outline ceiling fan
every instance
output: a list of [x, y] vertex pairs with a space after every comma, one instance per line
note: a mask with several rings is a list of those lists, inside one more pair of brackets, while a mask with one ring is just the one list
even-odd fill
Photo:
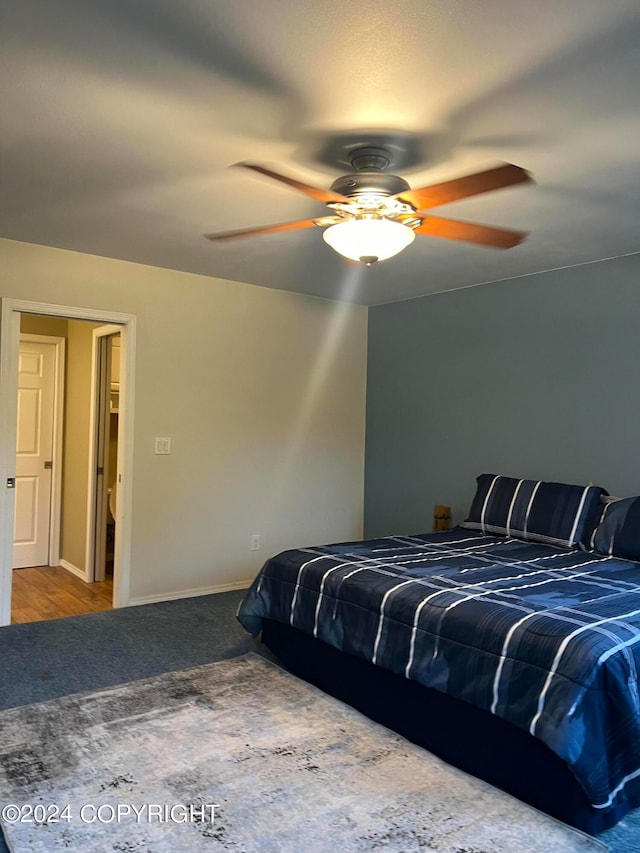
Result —
[[255, 235], [302, 229], [318, 226], [327, 228], [323, 233], [324, 240], [341, 255], [369, 266], [398, 254], [414, 240], [416, 234], [474, 243], [500, 249], [508, 249], [518, 244], [526, 237], [526, 233], [438, 217], [422, 212], [437, 206], [520, 183], [532, 182], [532, 176], [521, 167], [506, 163], [491, 169], [418, 189], [412, 189], [403, 178], [385, 171], [391, 162], [391, 156], [384, 148], [362, 147], [351, 152], [350, 161], [354, 171], [335, 180], [328, 191], [314, 187], [257, 164], [242, 162], [234, 165], [263, 174], [326, 204], [332, 211], [332, 215], [216, 234], [206, 234], [207, 240], [220, 241]]

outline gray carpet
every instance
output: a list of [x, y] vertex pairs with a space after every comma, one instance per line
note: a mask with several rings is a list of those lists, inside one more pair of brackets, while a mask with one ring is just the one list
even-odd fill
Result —
[[2, 663], [2, 677], [0, 681], [0, 709], [42, 701], [75, 692], [87, 691], [185, 668], [260, 650], [261, 646], [244, 631], [234, 616], [243, 591], [184, 599], [42, 622], [23, 624], [0, 628], [0, 659]]
[[[234, 617], [243, 592], [233, 592], [167, 602], [58, 620], [0, 628], [0, 656], [2, 671], [0, 679], [0, 710], [47, 700], [77, 692], [98, 689], [256, 651], [268, 654], [242, 630]], [[640, 849], [640, 810], [635, 810], [615, 827], [599, 836], [614, 853], [637, 853]], [[7, 853], [7, 848], [0, 837], [0, 853]]]
[[445, 853], [599, 853], [605, 846], [445, 763], [256, 654], [100, 691], [9, 710], [0, 714], [0, 796], [9, 803], [69, 804], [66, 814], [48, 812], [56, 821], [2, 822], [11, 849], [33, 853], [131, 851], [162, 853], [196, 853], [213, 849], [273, 853], [292, 851], [355, 853], [380, 848], [396, 853], [427, 850]]

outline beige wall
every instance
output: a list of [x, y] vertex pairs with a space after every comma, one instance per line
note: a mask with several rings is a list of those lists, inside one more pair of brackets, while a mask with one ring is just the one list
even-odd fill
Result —
[[48, 317], [36, 315], [22, 314], [20, 320], [20, 332], [27, 334], [35, 334], [62, 337], [66, 338], [68, 321], [64, 319], [55, 317]]
[[[362, 534], [367, 309], [250, 285], [0, 239], [0, 296], [131, 313], [137, 315], [137, 333], [133, 491], [131, 594], [134, 599], [230, 584], [252, 578], [269, 555], [290, 547], [356, 538]], [[153, 455], [153, 436], [172, 436], [172, 455]], [[256, 532], [262, 536], [262, 551], [250, 552], [250, 536]]]

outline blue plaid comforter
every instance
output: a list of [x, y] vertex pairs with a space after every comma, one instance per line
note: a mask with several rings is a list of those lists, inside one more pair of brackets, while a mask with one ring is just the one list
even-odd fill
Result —
[[266, 563], [239, 608], [238, 619], [254, 636], [259, 633], [263, 617], [289, 624], [341, 650], [482, 708], [533, 734], [569, 765], [594, 808], [633, 807], [640, 801], [640, 707], [637, 672], [640, 665], [640, 563], [456, 528], [445, 533], [404, 536], [286, 551]]

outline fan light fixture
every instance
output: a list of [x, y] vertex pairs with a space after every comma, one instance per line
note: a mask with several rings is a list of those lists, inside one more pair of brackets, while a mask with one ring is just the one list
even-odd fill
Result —
[[332, 225], [323, 232], [323, 239], [337, 252], [347, 258], [364, 263], [369, 266], [379, 260], [383, 260], [395, 256], [413, 242], [415, 235], [413, 229], [401, 223], [382, 217], [365, 215], [361, 217], [357, 217]]
[[319, 227], [323, 228], [323, 238], [337, 253], [368, 266], [396, 255], [413, 241], [416, 234], [453, 240], [500, 249], [507, 249], [517, 245], [526, 237], [526, 233], [485, 225], [442, 218], [431, 214], [431, 208], [509, 186], [533, 181], [530, 174], [521, 167], [506, 163], [487, 170], [429, 186], [412, 189], [404, 178], [384, 171], [394, 158], [384, 146], [360, 146], [350, 151], [349, 159], [354, 171], [336, 179], [328, 190], [312, 186], [258, 164], [242, 162], [235, 165], [280, 182], [326, 205], [331, 215], [205, 235], [208, 240], [219, 241]]

